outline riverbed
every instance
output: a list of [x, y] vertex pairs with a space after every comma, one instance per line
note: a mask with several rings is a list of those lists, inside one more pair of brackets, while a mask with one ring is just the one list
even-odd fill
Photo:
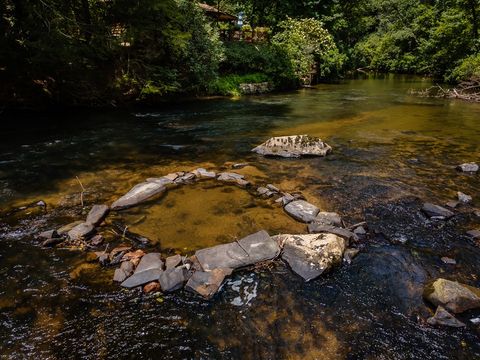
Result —
[[[465, 329], [435, 328], [424, 323], [433, 310], [422, 298], [423, 285], [440, 276], [480, 287], [480, 248], [464, 234], [467, 229], [480, 228], [480, 219], [471, 214], [474, 206], [480, 207], [480, 176], [456, 172], [455, 165], [480, 159], [480, 105], [454, 100], [420, 98], [409, 95], [408, 89], [429, 87], [430, 79], [386, 75], [327, 84], [293, 92], [249, 97], [178, 102], [147, 109], [26, 114], [2, 114], [0, 160], [0, 355], [14, 359], [37, 357], [43, 359], [85, 358], [244, 359], [443, 359], [480, 357], [480, 328], [468, 320], [480, 316], [480, 311], [470, 311], [458, 317], [468, 325]], [[112, 283], [113, 269], [103, 268], [86, 252], [69, 249], [44, 249], [36, 237], [37, 233], [83, 218], [92, 204], [111, 203], [138, 182], [175, 171], [203, 168], [222, 171], [237, 163], [249, 164], [238, 171], [256, 184], [273, 184], [285, 191], [299, 191], [322, 210], [338, 212], [349, 225], [366, 220], [373, 235], [360, 245], [361, 251], [350, 265], [345, 265], [307, 284], [280, 261], [254, 271], [235, 273], [210, 302], [184, 290], [159, 297], [123, 290]], [[114, 220], [127, 225], [129, 230], [152, 240], [146, 249], [166, 254], [191, 254], [197, 249], [231, 241], [264, 228], [271, 234], [306, 232], [306, 227], [289, 218], [281, 209], [238, 188], [205, 182], [175, 190], [133, 209], [114, 214]], [[260, 157], [249, 150], [272, 136], [299, 134], [316, 135], [333, 147], [333, 153], [325, 158], [281, 159]], [[457, 190], [473, 196], [473, 206], [461, 206], [453, 219], [442, 223], [428, 221], [419, 210], [425, 200], [441, 205], [456, 198]], [[41, 200], [47, 204], [47, 211], [34, 207], [8, 215], [12, 210]], [[444, 255], [456, 260], [456, 266], [441, 262]], [[115, 234], [109, 234], [106, 241], [115, 241]]]

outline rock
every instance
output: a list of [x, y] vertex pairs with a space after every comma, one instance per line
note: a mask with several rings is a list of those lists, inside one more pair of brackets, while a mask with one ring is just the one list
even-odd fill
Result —
[[234, 169], [240, 169], [245, 167], [249, 165], [248, 163], [235, 163], [237, 164], [233, 164], [232, 167]]
[[262, 94], [270, 92], [273, 88], [273, 85], [269, 82], [261, 82], [259, 83], [240, 83], [238, 87], [241, 93], [242, 94], [247, 95]]
[[317, 216], [315, 217], [314, 221], [316, 224], [323, 225], [331, 225], [339, 227], [343, 226], [341, 217], [336, 213], [334, 212], [319, 212]]
[[49, 240], [54, 238], [58, 238], [59, 236], [56, 230], [48, 230], [43, 232], [42, 232], [38, 234], [38, 237], [42, 239], [46, 239]]
[[201, 271], [197, 271], [191, 276], [186, 285], [186, 289], [197, 293], [204, 297], [204, 298], [209, 299], [219, 290], [224, 281], [225, 277], [231, 274], [232, 270], [227, 268], [216, 268], [211, 271], [207, 272]]
[[445, 205], [450, 208], [454, 209], [455, 208], [459, 205], [459, 201], [450, 201], [445, 204]]
[[154, 281], [147, 284], [143, 287], [143, 292], [146, 293], [156, 292], [161, 290], [160, 282]]
[[345, 250], [343, 257], [344, 262], [348, 263], [346, 264], [351, 264], [352, 261], [354, 257], [358, 255], [359, 251], [358, 249], [353, 248], [349, 248]]
[[84, 238], [86, 238], [95, 232], [95, 229], [93, 225], [89, 223], [82, 223], [78, 225], [77, 225], [68, 232], [68, 237], [72, 240], [78, 240]]
[[86, 223], [92, 224], [94, 226], [98, 226], [104, 220], [107, 215], [109, 211], [109, 207], [106, 205], [94, 205], [90, 211], [87, 216]]
[[245, 180], [243, 175], [231, 172], [223, 172], [219, 174], [218, 173], [217, 180], [220, 181], [237, 184], [242, 187], [246, 187], [250, 184], [249, 182]]
[[471, 322], [476, 325], [479, 325], [480, 323], [480, 318], [476, 317], [478, 318], [474, 318], [470, 319], [470, 323]]
[[320, 211], [316, 206], [307, 202], [303, 200], [297, 200], [289, 203], [283, 208], [290, 216], [299, 221], [303, 222], [308, 223], [312, 222]]
[[469, 230], [468, 232], [467, 230], [467, 235], [469, 235], [471, 237], [475, 240], [476, 240], [480, 239], [480, 230]]
[[343, 238], [348, 241], [353, 241], [355, 242], [359, 240], [357, 235], [354, 233], [346, 229], [333, 226], [329, 225], [320, 225], [315, 223], [312, 223], [308, 224], [308, 229], [309, 233], [313, 234], [320, 233], [329, 233], [334, 234]]
[[272, 259], [278, 256], [280, 249], [277, 243], [269, 236], [267, 232], [263, 230], [250, 235], [236, 242], [216, 246], [209, 248], [198, 250], [195, 254], [196, 258], [203, 269], [207, 271], [217, 268], [228, 268], [235, 269], [257, 263], [263, 261]]
[[188, 183], [193, 182], [196, 176], [194, 173], [189, 172], [182, 176], [178, 177], [175, 181], [176, 184], [184, 184]]
[[54, 238], [46, 239], [46, 240], [42, 242], [42, 246], [45, 247], [49, 247], [57, 245], [65, 241], [65, 239], [60, 237], [58, 237]]
[[113, 281], [120, 282], [122, 282], [133, 273], [134, 268], [134, 264], [132, 262], [128, 261], [124, 261], [123, 263], [122, 261], [120, 268], [116, 269], [114, 275]]
[[166, 191], [166, 187], [164, 185], [154, 182], [145, 182], [136, 185], [127, 193], [113, 203], [111, 207], [112, 210], [118, 210], [123, 209], [137, 205], [142, 202], [156, 195], [158, 195]]
[[435, 205], [431, 203], [424, 203], [422, 209], [422, 210], [427, 216], [432, 217], [438, 217], [449, 218], [451, 217], [455, 214], [449, 210], [437, 205]]
[[279, 193], [280, 191], [280, 189], [279, 189], [275, 186], [272, 184], [267, 184], [266, 187], [270, 190], [276, 193]]
[[366, 234], [366, 230], [362, 227], [364, 226], [360, 226], [356, 228], [355, 228], [353, 232], [358, 236], [365, 236]]
[[76, 221], [69, 224], [63, 226], [58, 229], [57, 230], [57, 234], [60, 236], [62, 236], [66, 234], [75, 227], [80, 224], [84, 223], [84, 222], [80, 220], [81, 221]]
[[121, 287], [132, 288], [149, 283], [153, 281], [158, 281], [162, 270], [157, 268], [152, 268], [147, 270], [139, 272], [135, 271], [134, 274], [129, 277], [121, 283]]
[[128, 261], [132, 262], [134, 266], [137, 266], [141, 259], [145, 254], [145, 253], [143, 250], [139, 249], [132, 252], [124, 253], [121, 259], [122, 262]]
[[111, 265], [114, 265], [120, 262], [122, 259], [125, 253], [131, 249], [131, 247], [129, 246], [120, 246], [115, 248], [110, 252], [109, 257], [109, 258]]
[[[172, 182], [174, 182], [179, 176], [179, 174], [177, 173], [171, 173], [166, 175], [163, 177], [171, 181]], [[183, 173], [182, 174], [183, 176]]]
[[109, 261], [109, 255], [107, 252], [103, 251], [99, 252], [94, 252], [94, 253], [97, 257], [100, 264], [103, 265], [107, 265], [107, 264]]
[[470, 203], [472, 201], [472, 197], [469, 195], [463, 193], [459, 191], [458, 193], [457, 191], [457, 196], [459, 201], [466, 204], [466, 203]]
[[274, 192], [265, 187], [260, 187], [258, 188], [257, 189], [257, 193], [261, 196], [266, 197], [270, 197], [274, 195]]
[[341, 264], [342, 259], [346, 248], [346, 240], [333, 234], [306, 234], [304, 235], [285, 235], [288, 237], [284, 241], [284, 246], [282, 254], [282, 259], [288, 263], [294, 272], [301, 276], [306, 282], [316, 278], [335, 265]]
[[442, 257], [441, 260], [443, 263], [451, 265], [456, 265], [456, 261], [454, 259], [447, 257]]
[[465, 163], [457, 166], [457, 170], [464, 172], [476, 172], [479, 170], [479, 166], [475, 163], [473, 162], [469, 162], [471, 163]]
[[135, 273], [143, 272], [144, 271], [153, 269], [157, 269], [162, 270], [163, 268], [163, 262], [161, 259], [160, 253], [148, 253], [142, 257], [136, 269], [135, 268]]
[[318, 138], [305, 135], [296, 135], [292, 136], [273, 137], [251, 150], [261, 155], [268, 156], [277, 156], [290, 158], [294, 157], [309, 156], [325, 156], [332, 151], [330, 146], [323, 142]]
[[199, 168], [191, 172], [198, 178], [203, 178], [207, 179], [216, 178], [216, 173], [214, 172], [210, 172], [203, 168]]
[[178, 254], [176, 254], [176, 255], [168, 257], [166, 260], [166, 269], [172, 269], [182, 263], [182, 256]]
[[451, 314], [441, 306], [438, 306], [434, 315], [434, 316], [427, 319], [427, 323], [430, 325], [434, 326], [436, 325], [454, 327], [465, 327], [466, 325], [462, 322], [457, 319]]
[[98, 246], [102, 244], [104, 240], [104, 237], [100, 234], [98, 234], [91, 238], [90, 243], [93, 246]]
[[[148, 178], [147, 177], [146, 182], [151, 182], [166, 187], [170, 185], [174, 184], [174, 181], [169, 178], [165, 176], [157, 178]], [[176, 178], [178, 178], [178, 174], [176, 174]]]
[[480, 217], [480, 210], [474, 210], [473, 214], [477, 217]]
[[250, 184], [250, 182], [246, 180], [242, 179], [239, 179], [235, 181], [235, 184], [239, 186], [240, 187], [245, 188], [249, 186]]
[[159, 280], [162, 291], [167, 292], [171, 292], [179, 289], [183, 287], [184, 282], [186, 281], [183, 268], [170, 268], [165, 271], [160, 275]]
[[428, 301], [437, 306], [442, 306], [454, 313], [460, 313], [470, 309], [472, 309], [480, 307], [480, 289], [479, 289], [457, 282], [439, 278], [424, 289], [424, 296]]
[[288, 193], [284, 193], [284, 195], [276, 200], [277, 203], [281, 203], [284, 206], [291, 202], [295, 200], [295, 197], [292, 195]]

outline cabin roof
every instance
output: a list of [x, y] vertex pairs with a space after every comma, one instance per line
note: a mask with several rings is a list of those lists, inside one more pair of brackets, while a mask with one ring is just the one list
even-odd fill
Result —
[[203, 3], [198, 3], [199, 7], [203, 9], [207, 15], [216, 18], [217, 20], [224, 21], [229, 21], [238, 20], [237, 16], [221, 11], [217, 8], [213, 6]]

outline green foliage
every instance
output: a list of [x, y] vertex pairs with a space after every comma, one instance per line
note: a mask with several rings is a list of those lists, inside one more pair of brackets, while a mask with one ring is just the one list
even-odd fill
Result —
[[320, 75], [330, 74], [342, 61], [332, 37], [327, 30], [323, 28], [323, 24], [319, 21], [314, 19], [295, 19], [289, 18], [278, 25], [280, 31], [272, 38], [272, 43], [280, 48], [284, 49], [290, 61], [293, 72], [298, 80], [305, 82], [311, 75], [318, 63], [320, 70]]
[[234, 74], [226, 75], [219, 78], [212, 82], [209, 88], [209, 93], [214, 95], [237, 96], [241, 95], [239, 88], [239, 85], [243, 83], [256, 83], [267, 82], [271, 80], [267, 75], [260, 73], [253, 73], [251, 74], [238, 75]]
[[460, 81], [472, 79], [480, 79], [480, 54], [478, 53], [465, 58], [461, 61], [458, 66], [455, 67], [447, 80], [452, 81]]

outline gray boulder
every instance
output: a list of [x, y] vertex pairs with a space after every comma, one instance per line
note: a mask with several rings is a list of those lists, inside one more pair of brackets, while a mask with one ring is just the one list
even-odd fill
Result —
[[135, 268], [135, 273], [137, 273], [148, 270], [153, 269], [158, 269], [162, 270], [163, 268], [163, 260], [162, 262], [160, 253], [148, 253], [143, 256], [140, 261], [136, 269]]
[[95, 229], [93, 225], [89, 223], [82, 223], [74, 227], [68, 232], [68, 236], [70, 240], [78, 240], [83, 238], [87, 238], [95, 232]]
[[235, 269], [275, 258], [280, 253], [280, 249], [277, 243], [270, 237], [266, 231], [260, 231], [244, 238], [236, 242], [220, 245], [209, 248], [198, 250], [195, 255], [202, 268], [206, 271], [212, 270], [216, 268], [228, 268]]
[[441, 306], [438, 306], [434, 315], [434, 316], [431, 317], [427, 319], [427, 323], [433, 326], [438, 326], [436, 325], [454, 327], [458, 328], [467, 326], [465, 324], [457, 319], [451, 314]]
[[166, 264], [166, 269], [172, 269], [182, 263], [182, 256], [178, 254], [176, 254], [176, 255], [168, 257], [165, 262]]
[[201, 179], [211, 179], [216, 178], [216, 174], [215, 172], [207, 171], [207, 170], [203, 168], [199, 168], [191, 172], [198, 178]]
[[162, 270], [157, 268], [154, 268], [140, 272], [136, 272], [121, 283], [121, 287], [132, 288], [143, 285], [149, 283], [153, 281], [158, 281]]
[[167, 292], [171, 292], [179, 289], [183, 287], [185, 280], [184, 270], [181, 268], [176, 268], [172, 269], [168, 269], [160, 274], [159, 280], [162, 291]]
[[479, 169], [479, 165], [473, 162], [469, 162], [471, 163], [464, 163], [457, 166], [457, 170], [464, 172], [477, 172]]
[[273, 137], [251, 150], [254, 152], [264, 156], [277, 156], [289, 158], [295, 158], [303, 156], [325, 156], [331, 152], [332, 148], [317, 137], [313, 137], [306, 135], [295, 135], [291, 136]]
[[123, 209], [134, 206], [156, 195], [158, 195], [166, 191], [165, 185], [159, 183], [153, 182], [145, 182], [136, 185], [126, 194], [114, 202], [111, 206], [111, 210], [118, 210]]
[[439, 217], [448, 218], [453, 217], [454, 213], [447, 209], [438, 205], [435, 205], [431, 203], [424, 203], [422, 209], [422, 210], [427, 216], [432, 217]]
[[94, 226], [98, 226], [104, 220], [107, 215], [109, 211], [109, 207], [106, 205], [94, 205], [90, 211], [87, 216], [86, 223], [92, 224]]
[[284, 208], [285, 212], [295, 219], [302, 222], [309, 223], [315, 220], [315, 218], [320, 211], [316, 206], [303, 200], [297, 200], [288, 203]]
[[209, 299], [219, 290], [223, 283], [225, 277], [231, 274], [232, 270], [227, 268], [218, 268], [208, 272], [202, 271], [196, 271], [190, 278], [187, 283], [185, 287], [186, 289], [197, 293], [207, 299]]
[[470, 203], [472, 200], [472, 196], [465, 194], [464, 193], [459, 191], [458, 193], [457, 191], [457, 196], [459, 201], [466, 204], [466, 203]]
[[217, 179], [219, 181], [236, 184], [237, 185], [241, 187], [247, 187], [251, 183], [247, 181], [243, 175], [232, 172], [223, 172], [218, 174]]
[[467, 230], [467, 235], [468, 235], [474, 239], [475, 240], [480, 239], [480, 230], [469, 230], [468, 232]]
[[282, 254], [282, 259], [288, 263], [294, 272], [301, 276], [306, 282], [316, 278], [336, 265], [341, 264], [346, 247], [346, 240], [333, 234], [306, 234], [304, 235], [283, 235], [283, 240], [284, 246]]
[[470, 309], [479, 308], [480, 306], [480, 289], [456, 282], [440, 278], [425, 288], [424, 292], [424, 296], [428, 301], [437, 306], [442, 306], [449, 311], [456, 313], [460, 313]]

